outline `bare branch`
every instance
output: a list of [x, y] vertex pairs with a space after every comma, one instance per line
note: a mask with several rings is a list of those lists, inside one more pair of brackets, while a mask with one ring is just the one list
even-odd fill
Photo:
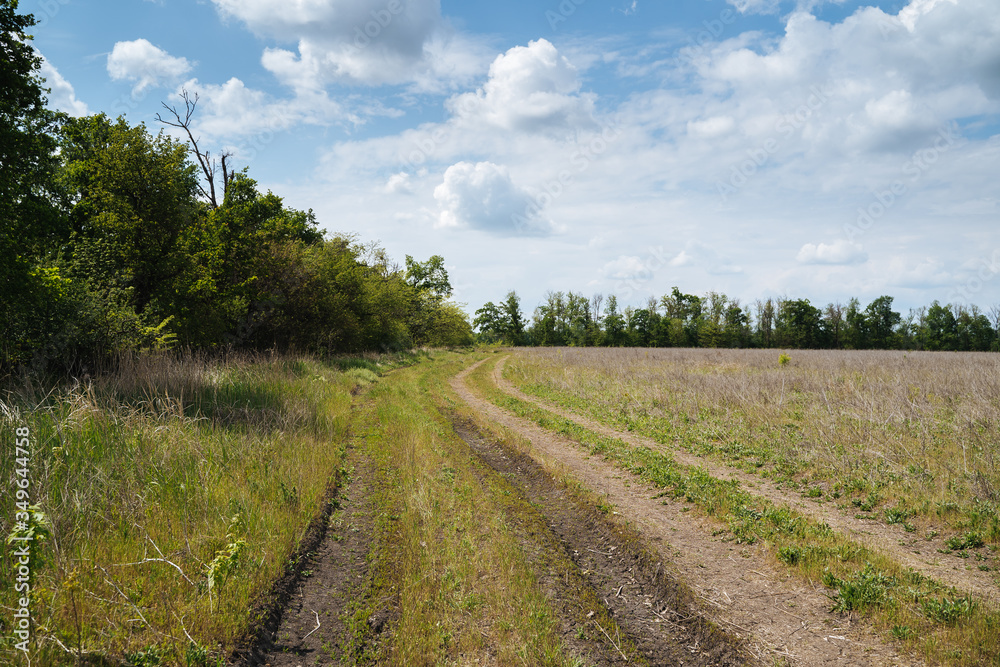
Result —
[[[208, 185], [208, 190], [199, 182], [198, 187], [203, 196], [208, 199], [212, 208], [218, 208], [219, 204], [216, 195], [215, 181], [216, 171], [216, 164], [208, 151], [201, 151], [191, 129], [191, 123], [199, 98], [197, 92], [192, 99], [187, 90], [182, 90], [181, 96], [184, 102], [183, 119], [181, 112], [176, 108], [162, 101], [162, 105], [175, 119], [170, 120], [157, 113], [156, 117], [157, 121], [170, 126], [183, 129], [187, 135], [191, 145], [191, 150], [195, 155]], [[226, 159], [231, 155], [227, 153], [222, 156], [222, 164], [224, 188], [228, 186], [227, 166]]]

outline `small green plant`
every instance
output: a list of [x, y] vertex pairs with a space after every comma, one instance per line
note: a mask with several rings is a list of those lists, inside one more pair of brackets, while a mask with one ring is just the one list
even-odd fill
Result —
[[891, 589], [895, 587], [897, 583], [896, 579], [875, 570], [870, 562], [865, 565], [864, 569], [848, 580], [840, 579], [829, 572], [824, 573], [822, 581], [825, 585], [837, 589], [838, 594], [834, 601], [833, 611], [862, 611], [869, 608], [883, 608], [893, 604], [894, 600], [890, 594]]
[[791, 357], [784, 353], [780, 353], [778, 360], [779, 366], [783, 367], [787, 365], [791, 361]]
[[796, 565], [802, 560], [802, 548], [795, 546], [784, 546], [779, 548], [778, 555], [778, 559], [782, 562], [788, 565]]
[[970, 616], [975, 609], [975, 601], [968, 597], [961, 597], [956, 599], [942, 598], [927, 598], [922, 605], [924, 613], [928, 618], [947, 625], [955, 625], [963, 617]]
[[887, 508], [884, 512], [887, 524], [900, 524], [905, 523], [907, 519], [914, 515], [913, 511], [901, 506], [897, 506], [892, 508]]
[[213, 589], [224, 584], [231, 574], [239, 567], [241, 559], [247, 549], [246, 539], [237, 538], [237, 533], [243, 528], [242, 516], [238, 514], [232, 518], [226, 538], [230, 541], [224, 548], [216, 552], [214, 559], [206, 567], [206, 585], [211, 599], [211, 593]]
[[192, 641], [188, 645], [185, 654], [185, 659], [187, 667], [209, 667], [210, 654], [207, 648]]
[[160, 647], [150, 645], [141, 650], [126, 656], [126, 660], [129, 667], [157, 667], [163, 663], [164, 652]]
[[912, 628], [906, 625], [896, 625], [891, 629], [891, 633], [894, 638], [901, 640], [910, 639], [916, 635], [916, 631]]
[[958, 551], [971, 548], [978, 548], [984, 546], [984, 540], [981, 534], [975, 531], [972, 531], [959, 535], [954, 536], [946, 540], [945, 544], [949, 549]]

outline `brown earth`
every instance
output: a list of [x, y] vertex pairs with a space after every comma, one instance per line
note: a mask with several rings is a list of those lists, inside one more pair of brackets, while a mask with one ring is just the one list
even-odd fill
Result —
[[919, 660], [899, 655], [895, 648], [881, 642], [865, 625], [854, 622], [850, 617], [832, 613], [825, 586], [807, 584], [772, 566], [760, 547], [741, 547], [711, 536], [715, 527], [710, 521], [691, 517], [684, 503], [656, 498], [658, 491], [636, 477], [584, 452], [576, 443], [505, 412], [471, 392], [463, 380], [479, 363], [455, 376], [450, 385], [462, 400], [490, 421], [527, 439], [531, 445], [530, 455], [550, 472], [579, 481], [584, 487], [607, 497], [608, 502], [653, 546], [668, 573], [694, 590], [700, 610], [739, 638], [762, 664], [776, 664], [780, 660], [799, 665], [923, 665]]
[[502, 391], [574, 422], [601, 435], [617, 438], [635, 447], [647, 447], [655, 451], [667, 452], [680, 464], [700, 467], [718, 479], [736, 479], [746, 492], [765, 498], [778, 505], [785, 505], [817, 521], [825, 522], [835, 530], [870, 549], [886, 553], [902, 565], [964, 592], [970, 592], [989, 604], [1000, 606], [1000, 589], [993, 573], [981, 571], [957, 555], [939, 553], [939, 549], [945, 550], [945, 536], [926, 539], [909, 534], [898, 524], [891, 525], [877, 520], [856, 518], [855, 512], [846, 513], [831, 503], [820, 503], [776, 486], [767, 480], [730, 466], [715, 462], [630, 432], [617, 430], [539, 398], [526, 394], [502, 376], [505, 357], [494, 368], [494, 381]]
[[[595, 506], [576, 499], [534, 460], [482, 435], [471, 423], [453, 420], [455, 431], [491, 469], [505, 478], [536, 509], [535, 516], [510, 515], [537, 578], [559, 616], [564, 646], [596, 667], [623, 664], [630, 651], [628, 644], [651, 665], [743, 665], [752, 663], [749, 652], [693, 609], [693, 595], [662, 568], [662, 560], [654, 556], [626, 530], [610, 521]], [[602, 610], [623, 629], [623, 635], [603, 626]], [[571, 561], [574, 567], [561, 569], [559, 561]], [[580, 595], [587, 588], [592, 595]]]
[[[360, 595], [363, 590], [368, 568], [367, 559], [373, 532], [373, 510], [368, 491], [374, 472], [361, 454], [351, 448], [348, 455], [348, 465], [354, 468], [335, 500], [324, 537], [315, 550], [306, 554], [297, 585], [283, 612], [280, 625], [266, 640], [266, 654], [259, 660], [248, 664], [276, 667], [311, 667], [315, 665], [355, 664], [346, 653], [352, 650], [346, 621], [350, 601]], [[386, 618], [371, 618], [368, 623], [371, 634], [376, 635], [386, 627]]]

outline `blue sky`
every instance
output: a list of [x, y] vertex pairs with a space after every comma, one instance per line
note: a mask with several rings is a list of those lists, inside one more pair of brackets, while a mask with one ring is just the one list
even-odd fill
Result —
[[297, 208], [314, 210], [323, 228], [378, 242], [394, 257], [444, 255], [458, 299], [472, 310], [516, 288], [529, 312], [552, 290], [613, 294], [636, 306], [677, 286], [686, 292], [721, 291], [746, 303], [767, 296], [805, 297], [817, 304], [890, 294], [902, 311], [936, 300], [989, 307], [1000, 303], [1000, 15], [995, 0], [918, 0], [877, 3], [762, 0], [566, 0], [465, 3], [428, 0], [180, 0], [142, 1], [46, 0], [22, 2], [19, 10], [36, 14], [35, 45], [45, 58], [51, 105], [74, 114], [104, 112], [157, 128], [155, 113], [186, 89], [201, 97], [195, 126], [205, 148], [231, 150], [256, 180]]

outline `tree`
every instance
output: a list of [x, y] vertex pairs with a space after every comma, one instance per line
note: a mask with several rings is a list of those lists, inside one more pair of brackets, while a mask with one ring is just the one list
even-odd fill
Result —
[[42, 60], [30, 43], [31, 37], [26, 31], [35, 24], [34, 16], [17, 14], [17, 0], [0, 0], [0, 150], [0, 342], [0, 365], [27, 360], [43, 343], [48, 325], [37, 316], [54, 307], [51, 298], [57, 291], [58, 275], [40, 270], [37, 261], [59, 245], [68, 231], [57, 205], [58, 190], [54, 175], [57, 167], [55, 134], [63, 117], [46, 109], [45, 89], [38, 73]]
[[121, 117], [113, 121], [102, 115], [67, 120], [61, 148], [64, 181], [73, 194], [74, 203], [70, 215], [74, 236], [73, 251], [83, 257], [102, 259], [101, 264], [90, 260], [87, 278], [111, 286], [132, 291], [131, 302], [137, 313], [143, 314], [154, 301], [160, 301], [149, 315], [151, 319], [167, 317], [161, 303], [170, 300], [174, 279], [185, 271], [187, 256], [181, 240], [186, 232], [200, 223], [201, 213], [196, 201], [197, 183], [194, 166], [188, 162], [186, 147], [163, 134], [152, 137], [143, 125], [131, 126]]
[[779, 343], [785, 346], [804, 349], [820, 347], [822, 341], [821, 312], [811, 305], [808, 299], [797, 300], [783, 300], [779, 306], [776, 330]]
[[619, 347], [626, 345], [627, 341], [626, 326], [625, 318], [618, 311], [618, 307], [616, 295], [609, 295], [607, 310], [604, 320], [605, 339], [604, 344], [608, 346]]
[[[194, 136], [191, 123], [198, 100], [197, 93], [192, 100], [187, 90], [183, 90], [181, 95], [185, 105], [183, 117], [176, 107], [172, 107], [163, 101], [163, 106], [175, 120], [164, 119], [159, 113], [155, 117], [161, 123], [184, 130], [188, 137], [191, 151], [195, 156], [205, 180], [205, 184], [198, 183], [199, 190], [211, 208], [215, 209], [221, 205], [217, 196], [216, 187], [217, 172], [220, 171], [220, 163], [213, 159], [210, 152], [201, 150]], [[229, 187], [237, 175], [228, 163], [228, 159], [233, 155], [228, 152], [223, 152], [221, 156], [222, 200], [224, 200]]]
[[929, 350], [955, 350], [957, 345], [957, 322], [950, 308], [941, 305], [936, 299], [928, 309], [919, 336], [923, 348]]
[[520, 299], [515, 291], [511, 290], [507, 295], [500, 307], [504, 320], [505, 328], [504, 337], [505, 341], [512, 345], [521, 345], [524, 341], [524, 324], [523, 315], [520, 308]]
[[896, 327], [902, 320], [900, 313], [892, 311], [891, 306], [894, 298], [890, 296], [880, 296], [869, 305], [865, 312], [865, 319], [869, 345], [875, 349], [889, 349], [896, 347], [893, 334]]
[[444, 265], [444, 258], [439, 255], [433, 255], [425, 262], [421, 263], [414, 260], [410, 255], [406, 255], [405, 261], [407, 282], [420, 292], [427, 292], [439, 298], [449, 298], [452, 294], [452, 289], [447, 271]]

